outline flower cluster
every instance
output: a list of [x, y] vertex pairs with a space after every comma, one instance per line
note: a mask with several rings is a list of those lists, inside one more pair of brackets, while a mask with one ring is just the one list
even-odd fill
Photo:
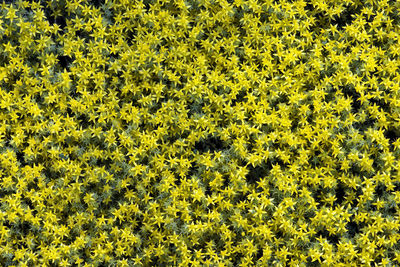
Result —
[[400, 2], [388, 0], [312, 0], [189, 0], [117, 0], [95, 1], [71, 0], [19, 1], [0, 4], [0, 262], [2, 266], [310, 266], [314, 264], [328, 266], [400, 265], [400, 165], [400, 74]]

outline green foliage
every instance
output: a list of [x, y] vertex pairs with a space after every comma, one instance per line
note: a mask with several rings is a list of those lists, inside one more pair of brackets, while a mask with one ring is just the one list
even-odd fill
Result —
[[367, 266], [373, 264], [387, 266], [400, 264], [399, 233], [400, 174], [398, 165], [400, 143], [399, 56], [399, 3], [395, 1], [306, 0], [286, 1], [225, 1], [136, 1], [122, 0], [88, 1], [79, 0], [31, 1], [2, 2], [0, 13], [0, 265], [5, 266], [230, 266]]

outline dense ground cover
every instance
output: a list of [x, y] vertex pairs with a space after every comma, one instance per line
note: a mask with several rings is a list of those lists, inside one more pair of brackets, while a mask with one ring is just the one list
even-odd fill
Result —
[[2, 266], [317, 266], [390, 266], [400, 264], [399, 235], [400, 176], [398, 159], [400, 155], [399, 34], [399, 1], [305, 0], [292, 1], [252, 0], [144, 1], [110, 0], [104, 1], [58, 0], [54, 1], [6, 1], [0, 7], [0, 259]]

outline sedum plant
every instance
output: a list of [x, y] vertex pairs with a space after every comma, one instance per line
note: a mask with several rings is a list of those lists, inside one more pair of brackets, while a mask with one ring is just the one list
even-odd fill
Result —
[[395, 266], [400, 264], [399, 231], [400, 175], [398, 161], [400, 154], [399, 101], [399, 5], [398, 1], [350, 0], [341, 1], [201, 0], [180, 1], [126, 0], [87, 1], [77, 0], [19, 0], [0, 3], [0, 262], [2, 266], [368, 266]]

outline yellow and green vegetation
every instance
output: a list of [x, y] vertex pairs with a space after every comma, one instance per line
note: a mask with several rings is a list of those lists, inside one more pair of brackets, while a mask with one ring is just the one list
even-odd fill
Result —
[[0, 3], [0, 266], [400, 266], [400, 260], [400, 28], [400, 2], [385, 0], [109, 0], [102, 1], [60, 0], [26, 1], [20, 0]]

